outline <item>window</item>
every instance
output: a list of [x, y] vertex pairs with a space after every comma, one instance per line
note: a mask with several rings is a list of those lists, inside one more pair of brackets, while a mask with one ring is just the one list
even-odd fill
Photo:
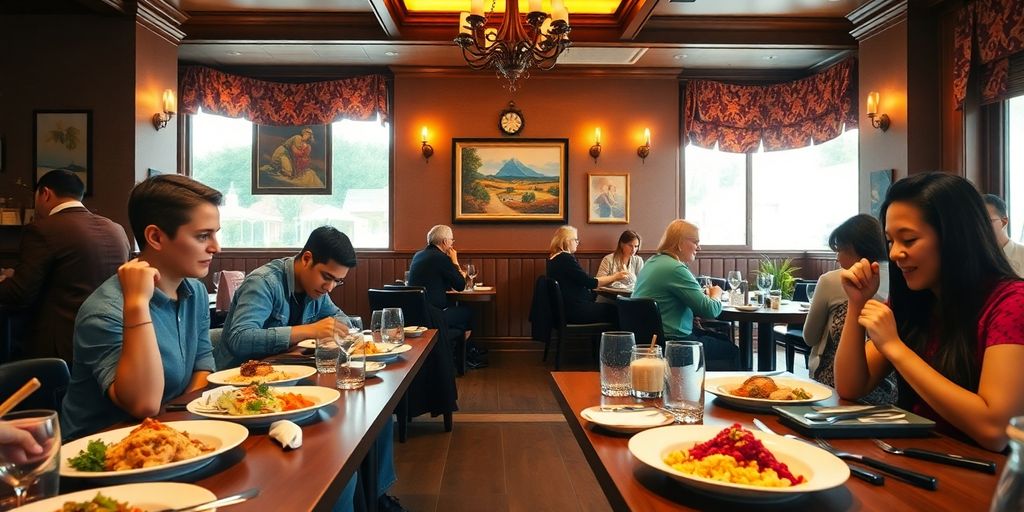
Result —
[[[827, 237], [836, 226], [858, 212], [858, 130], [848, 130], [839, 137], [821, 144], [787, 151], [759, 152], [748, 155], [727, 153], [688, 145], [685, 150], [686, 217], [701, 227], [702, 245], [748, 246], [755, 250], [828, 250]], [[746, 230], [746, 218], [752, 219], [749, 239]], [[750, 197], [750, 213], [746, 209], [748, 193]]]
[[1009, 230], [1010, 238], [1017, 241], [1024, 241], [1024, 149], [1018, 141], [1024, 140], [1024, 96], [1018, 96], [1008, 100], [1008, 145], [1008, 168], [1007, 199], [1010, 219]]
[[191, 128], [192, 177], [221, 191], [226, 196], [221, 210], [221, 231], [217, 237], [224, 248], [277, 247], [301, 247], [312, 230], [321, 225], [332, 225], [347, 234], [357, 248], [387, 248], [389, 244], [389, 128], [376, 121], [361, 122], [345, 120], [332, 124], [332, 195], [251, 195], [252, 123], [243, 119], [232, 119], [200, 112], [192, 117]]

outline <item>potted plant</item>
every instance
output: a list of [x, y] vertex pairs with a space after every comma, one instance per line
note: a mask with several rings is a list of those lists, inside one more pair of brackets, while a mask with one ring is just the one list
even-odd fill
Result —
[[773, 284], [772, 288], [780, 290], [784, 299], [792, 299], [796, 285], [796, 278], [793, 274], [801, 268], [793, 266], [791, 259], [777, 260], [771, 259], [763, 255], [759, 267], [759, 272], [766, 273], [773, 275]]

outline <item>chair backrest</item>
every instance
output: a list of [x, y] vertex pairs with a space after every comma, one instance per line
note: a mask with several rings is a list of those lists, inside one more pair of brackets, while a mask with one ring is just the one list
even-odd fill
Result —
[[39, 358], [12, 362], [0, 365], [0, 400], [5, 400], [33, 377], [38, 378], [41, 383], [41, 388], [27, 397], [13, 410], [42, 409], [47, 409], [59, 411], [70, 380], [70, 375], [68, 367], [64, 360], [57, 358]]
[[425, 292], [426, 288], [422, 286], [411, 286], [397, 282], [393, 284], [385, 284], [383, 288], [387, 290], [421, 290]]
[[432, 319], [426, 300], [425, 290], [414, 286], [413, 289], [372, 289], [368, 290], [370, 306], [372, 310], [395, 307], [402, 309], [404, 322], [407, 326], [416, 325], [436, 328], [440, 327]]
[[216, 297], [216, 311], [227, 312], [230, 308], [231, 302], [236, 291], [243, 281], [245, 276], [244, 271], [223, 270], [219, 274]]
[[652, 336], [658, 335], [658, 345], [664, 345], [665, 337], [660, 311], [655, 300], [650, 298], [636, 298], [620, 296], [615, 299], [619, 317], [619, 326], [621, 330], [633, 332], [638, 345], [650, 343]]
[[565, 308], [559, 283], [554, 279], [542, 276], [546, 281], [548, 285], [549, 295], [549, 302], [551, 314], [552, 326], [557, 329], [561, 329], [565, 327], [567, 323], [565, 313]]

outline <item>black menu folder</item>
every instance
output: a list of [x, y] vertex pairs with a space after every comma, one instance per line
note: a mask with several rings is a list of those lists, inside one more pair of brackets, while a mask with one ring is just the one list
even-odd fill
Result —
[[819, 412], [820, 406], [775, 406], [773, 408], [779, 416], [781, 422], [805, 436], [825, 438], [866, 438], [881, 437], [885, 438], [904, 437], [928, 437], [935, 426], [934, 421], [893, 406], [884, 412], [898, 414], [905, 414], [904, 421], [880, 422], [863, 422], [857, 419], [845, 419], [830, 423], [808, 420], [803, 414]]

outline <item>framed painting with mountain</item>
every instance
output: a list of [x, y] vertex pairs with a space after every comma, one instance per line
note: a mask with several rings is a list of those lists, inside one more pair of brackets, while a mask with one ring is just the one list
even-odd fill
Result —
[[34, 180], [55, 169], [65, 169], [73, 172], [79, 176], [85, 186], [85, 196], [91, 196], [93, 191], [91, 159], [92, 153], [92, 139], [91, 110], [35, 110], [34, 115], [33, 139], [34, 151]]
[[568, 174], [568, 139], [453, 139], [453, 222], [568, 222], [567, 178]]

